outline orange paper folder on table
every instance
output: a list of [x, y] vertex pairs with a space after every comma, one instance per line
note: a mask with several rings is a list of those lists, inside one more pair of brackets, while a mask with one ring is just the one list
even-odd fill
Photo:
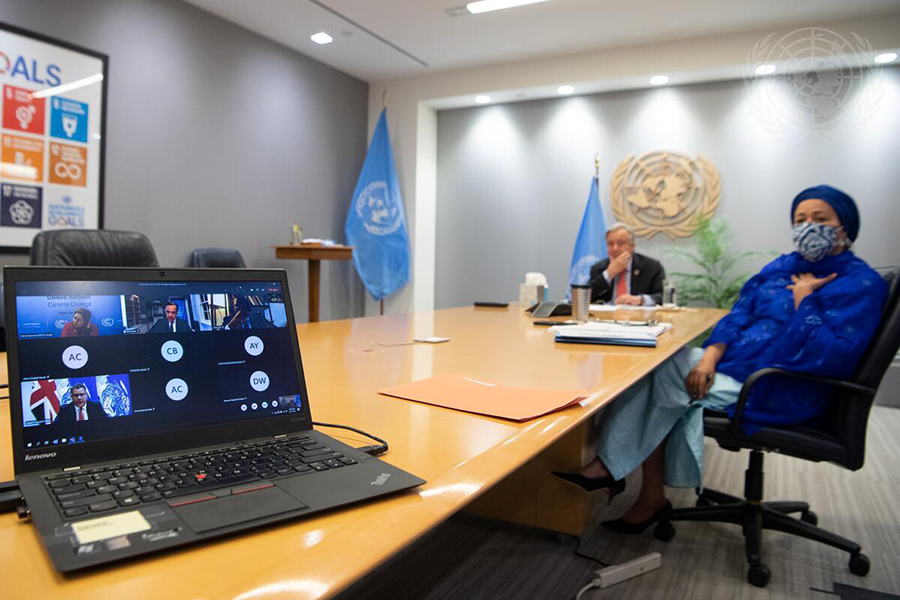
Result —
[[460, 374], [444, 374], [406, 384], [380, 390], [381, 394], [473, 413], [519, 421], [526, 421], [574, 405], [585, 396], [585, 390], [569, 390], [510, 387]]

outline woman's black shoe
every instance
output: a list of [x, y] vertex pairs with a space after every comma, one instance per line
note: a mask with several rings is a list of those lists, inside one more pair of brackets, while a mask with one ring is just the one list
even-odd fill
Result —
[[594, 492], [601, 489], [608, 489], [609, 493], [609, 503], [617, 495], [623, 492], [626, 487], [626, 481], [624, 478], [620, 480], [615, 480], [611, 475], [601, 478], [589, 478], [576, 473], [553, 471], [552, 474], [562, 480], [575, 485], [587, 492]]
[[640, 534], [650, 526], [658, 521], [661, 514], [672, 509], [671, 503], [667, 501], [665, 505], [651, 517], [643, 521], [636, 523], [630, 523], [621, 518], [604, 522], [603, 521], [602, 526], [610, 530], [620, 533], [632, 535]]

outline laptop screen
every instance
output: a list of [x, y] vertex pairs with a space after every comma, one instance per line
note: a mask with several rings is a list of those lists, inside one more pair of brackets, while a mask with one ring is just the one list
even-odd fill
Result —
[[24, 450], [116, 439], [301, 412], [301, 390], [293, 348], [284, 291], [279, 281], [20, 281], [16, 283], [16, 338], [22, 411]]

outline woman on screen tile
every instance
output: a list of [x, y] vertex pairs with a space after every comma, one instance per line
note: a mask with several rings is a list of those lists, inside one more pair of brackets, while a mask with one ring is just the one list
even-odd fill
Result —
[[61, 332], [61, 337], [73, 337], [96, 336], [99, 334], [97, 326], [91, 322], [91, 312], [85, 308], [77, 308], [74, 312], [72, 321], [66, 323]]

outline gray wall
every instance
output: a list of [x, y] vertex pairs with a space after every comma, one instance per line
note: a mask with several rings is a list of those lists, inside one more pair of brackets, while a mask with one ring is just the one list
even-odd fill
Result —
[[[607, 224], [614, 220], [609, 205], [609, 181], [618, 163], [629, 155], [664, 149], [712, 158], [722, 177], [722, 200], [717, 214], [731, 224], [735, 249], [790, 252], [789, 206], [794, 195], [807, 186], [828, 183], [851, 193], [859, 203], [862, 220], [861, 234], [854, 250], [872, 265], [900, 264], [900, 172], [897, 168], [900, 140], [900, 67], [884, 68], [880, 100], [862, 130], [837, 138], [778, 139], [761, 127], [741, 81], [635, 91], [445, 111], [438, 114], [437, 232], [435, 302], [437, 308], [465, 305], [475, 300], [515, 300], [526, 271], [540, 271], [548, 275], [551, 299], [565, 296], [572, 250], [587, 199], [596, 154], [600, 155], [600, 193]], [[673, 242], [659, 234], [652, 239], [638, 238], [638, 251], [662, 259], [669, 270], [687, 267], [668, 253], [670, 246], [692, 246], [690, 241]], [[766, 261], [760, 259], [747, 262], [744, 271], [755, 271]]]
[[[307, 266], [305, 261], [276, 261], [270, 245], [289, 243], [291, 222], [299, 222], [307, 236], [343, 240], [343, 222], [366, 149], [367, 84], [177, 0], [0, 0], [0, 20], [110, 55], [106, 136], [105, 228], [143, 231], [150, 238], [163, 266], [185, 266], [192, 248], [214, 246], [239, 248], [249, 266], [287, 268], [298, 322], [307, 317]], [[321, 318], [328, 319], [362, 315], [364, 287], [348, 262], [325, 261], [322, 270]], [[28, 258], [21, 255], [0, 255], [0, 264], [25, 264]]]

